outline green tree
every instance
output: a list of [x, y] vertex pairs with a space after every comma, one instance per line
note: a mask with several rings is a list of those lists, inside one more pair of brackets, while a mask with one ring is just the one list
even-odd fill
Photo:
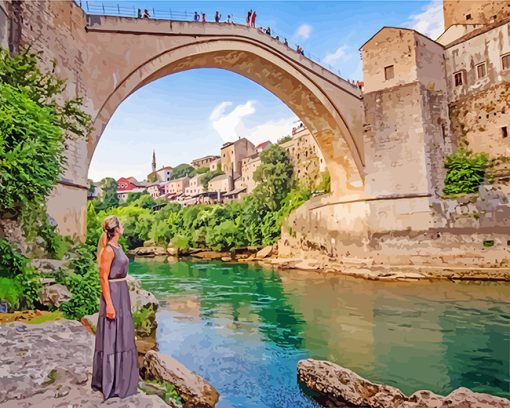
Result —
[[293, 183], [292, 179], [293, 171], [293, 167], [287, 151], [279, 145], [273, 145], [261, 153], [261, 163], [254, 173], [254, 179], [258, 184], [253, 193], [261, 203], [262, 203], [271, 211], [278, 211], [282, 201], [292, 188]]
[[119, 200], [117, 194], [117, 190], [118, 186], [117, 182], [112, 178], [108, 177], [101, 180], [102, 197], [95, 201], [97, 211], [105, 210], [119, 205]]
[[174, 168], [172, 172], [171, 179], [176, 179], [187, 176], [190, 176], [195, 170], [191, 165], [184, 163], [183, 163]]

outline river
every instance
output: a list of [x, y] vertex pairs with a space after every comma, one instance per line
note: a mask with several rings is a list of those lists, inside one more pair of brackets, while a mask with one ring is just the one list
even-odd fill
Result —
[[307, 271], [277, 271], [253, 265], [206, 262], [161, 261], [138, 258], [130, 263], [130, 274], [140, 279], [144, 288], [154, 293], [161, 303], [157, 316], [158, 325], [157, 338], [161, 352], [174, 357], [209, 381], [221, 395], [217, 408], [234, 407], [319, 407], [299, 386], [296, 379], [296, 361], [305, 358], [325, 359], [341, 365], [374, 382], [390, 384], [409, 394], [420, 389], [428, 389], [440, 394], [447, 394], [459, 386], [510, 398], [510, 284], [488, 282], [378, 282]]

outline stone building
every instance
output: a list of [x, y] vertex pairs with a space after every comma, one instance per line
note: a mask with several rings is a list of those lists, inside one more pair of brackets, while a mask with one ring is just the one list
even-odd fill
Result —
[[242, 174], [239, 179], [239, 187], [245, 187], [247, 194], [251, 193], [256, 186], [256, 183], [254, 179], [254, 175], [255, 171], [259, 166], [261, 162], [260, 156], [257, 154], [255, 154], [242, 160]]
[[303, 125], [294, 129], [292, 133], [292, 139], [280, 145], [287, 150], [294, 168], [294, 175], [295, 179], [307, 187], [312, 189], [318, 185], [322, 179], [321, 175], [327, 170], [324, 158], [321, 151], [314, 138], [306, 127]]
[[196, 195], [204, 193], [204, 189], [201, 181], [204, 176], [205, 178], [205, 174], [198, 174], [189, 179], [189, 184], [185, 189], [185, 190], [184, 194], [191, 197]]
[[241, 175], [242, 167], [242, 160], [257, 153], [255, 145], [245, 138], [241, 138], [233, 142], [225, 143], [221, 148], [221, 168], [224, 173], [235, 179]]
[[447, 101], [447, 84], [445, 72], [444, 51], [442, 45], [412, 29], [391, 27], [383, 27], [360, 48], [362, 54], [363, 66], [365, 116], [366, 123], [365, 128], [366, 181], [365, 192], [369, 195], [397, 194], [402, 195], [433, 195], [441, 192], [444, 178], [443, 156], [451, 150]]
[[184, 193], [185, 189], [189, 184], [189, 177], [185, 176], [177, 179], [172, 180], [166, 183], [164, 186], [165, 195], [167, 196], [172, 195], [179, 195]]
[[391, 27], [384, 27], [360, 48], [363, 61], [365, 120], [366, 190], [367, 194], [429, 194], [435, 197], [441, 195], [445, 172], [443, 164], [444, 157], [459, 147], [466, 147], [475, 152], [487, 152], [491, 158], [510, 158], [510, 30], [510, 1], [493, 2], [473, 1], [447, 1], [443, 3], [446, 30], [435, 41], [411, 29]]
[[[488, 24], [463, 27], [463, 31], [458, 31], [458, 25], [452, 25], [437, 39], [444, 47], [445, 68], [448, 87], [448, 100], [452, 134], [456, 145], [466, 147], [476, 152], [486, 152], [492, 157], [510, 157], [510, 108], [510, 14], [507, 18], [493, 20]], [[463, 33], [459, 38], [455, 37], [456, 32]], [[490, 15], [494, 8], [488, 8]], [[476, 16], [476, 9], [470, 12]], [[463, 11], [468, 14], [469, 8]]]
[[227, 174], [222, 174], [215, 177], [209, 181], [208, 186], [208, 192], [214, 192], [225, 193], [231, 191], [233, 188], [233, 181], [231, 176]]
[[219, 156], [213, 155], [209, 155], [194, 160], [190, 163], [195, 169], [199, 168], [208, 167], [212, 162], [216, 162], [219, 158]]

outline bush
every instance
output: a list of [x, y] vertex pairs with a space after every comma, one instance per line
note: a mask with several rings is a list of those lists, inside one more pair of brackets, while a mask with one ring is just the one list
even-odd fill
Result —
[[13, 244], [8, 241], [0, 239], [0, 277], [10, 278], [14, 278], [21, 273], [23, 273], [28, 267], [30, 260], [26, 257], [21, 254], [17, 246]]
[[17, 307], [18, 301], [22, 293], [22, 289], [19, 283], [16, 279], [6, 278], [0, 278], [0, 299], [5, 300], [11, 305], [11, 307], [15, 309]]
[[72, 299], [59, 307], [64, 312], [64, 316], [69, 319], [75, 319], [79, 320], [83, 316], [96, 313], [99, 309], [99, 302], [101, 291], [98, 268], [95, 259], [95, 248], [86, 245], [82, 245], [76, 248], [69, 266], [70, 270], [66, 271], [62, 271], [56, 276], [56, 280], [66, 286], [72, 295]]
[[483, 181], [485, 176], [485, 170], [488, 163], [488, 159], [487, 155], [483, 153], [475, 154], [469, 151], [461, 149], [445, 158], [445, 168], [448, 170], [445, 179], [445, 185], [443, 191], [444, 195], [468, 194], [477, 192], [480, 185]]
[[65, 136], [67, 131], [69, 135], [85, 136], [90, 131], [92, 120], [90, 116], [81, 111], [81, 99], [77, 98], [60, 103], [61, 95], [65, 88], [64, 82], [54, 76], [54, 72], [42, 74], [37, 66], [37, 55], [24, 50], [12, 58], [7, 50], [0, 49], [0, 213], [7, 214], [14, 218], [19, 216], [22, 208], [37, 208], [50, 193], [65, 165]]

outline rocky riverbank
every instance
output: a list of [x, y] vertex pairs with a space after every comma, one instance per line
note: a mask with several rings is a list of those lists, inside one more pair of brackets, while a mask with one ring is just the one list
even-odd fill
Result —
[[482, 393], [477, 393], [462, 387], [455, 390], [447, 396], [441, 396], [426, 390], [415, 392], [412, 396], [407, 396], [398, 389], [392, 386], [373, 383], [359, 376], [352, 371], [330, 362], [321, 360], [307, 359], [298, 362], [297, 372], [298, 382], [313, 392], [315, 399], [324, 406], [329, 407], [401, 408], [510, 408], [510, 400]]
[[313, 259], [308, 257], [285, 258], [279, 256], [277, 244], [263, 248], [251, 247], [222, 252], [205, 249], [193, 249], [182, 252], [171, 246], [166, 248], [155, 246], [152, 241], [147, 241], [145, 246], [130, 251], [130, 255], [152, 257], [190, 257], [205, 260], [219, 260], [227, 262], [256, 262], [262, 265], [280, 269], [292, 269], [314, 271], [326, 273], [335, 273], [369, 280], [392, 281], [409, 281], [442, 279], [443, 280], [473, 280], [510, 281], [510, 267], [486, 267], [454, 266], [437, 266], [406, 264], [408, 265], [375, 265], [372, 259], [353, 258], [353, 257], [338, 260], [326, 257], [318, 252]]
[[[143, 290], [136, 279], [129, 277], [128, 282], [134, 320], [138, 318], [144, 320], [139, 324], [135, 321], [136, 342], [139, 358], [140, 373], [138, 394], [124, 399], [113, 398], [103, 403], [102, 393], [91, 390], [92, 362], [97, 314], [83, 317], [80, 322], [61, 318], [60, 312], [30, 311], [1, 314], [0, 337], [0, 347], [2, 351], [2, 367], [0, 371], [0, 407], [93, 407], [102, 406], [125, 407], [214, 407], [219, 398], [218, 392], [207, 381], [172, 358], [159, 353], [155, 335], [157, 324], [154, 316], [159, 304], [151, 293]], [[38, 324], [46, 319], [58, 319]]]

